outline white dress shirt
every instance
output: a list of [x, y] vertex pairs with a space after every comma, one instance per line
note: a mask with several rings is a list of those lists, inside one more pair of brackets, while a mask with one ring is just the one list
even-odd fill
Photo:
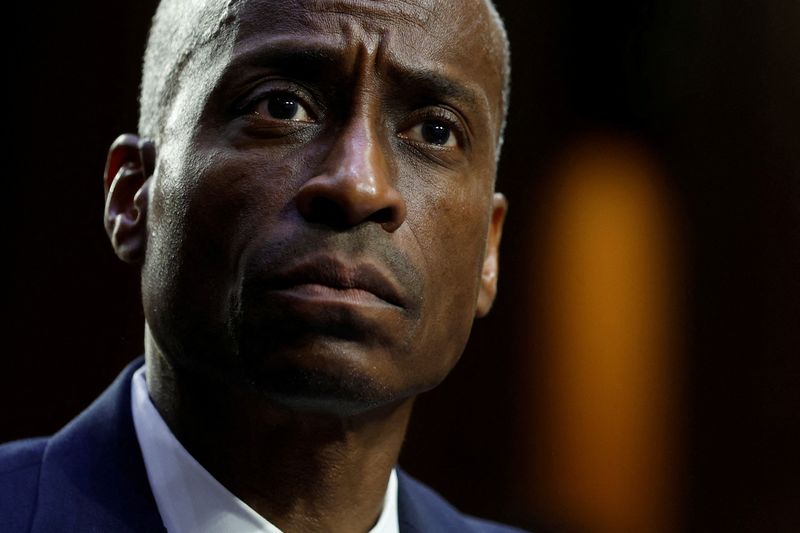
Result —
[[[132, 380], [132, 407], [134, 426], [142, 453], [150, 485], [163, 522], [169, 533], [208, 533], [212, 532], [235, 533], [243, 532], [282, 533], [279, 529], [261, 516], [227, 489], [190, 455], [169, 429], [150, 399], [143, 366], [134, 373]], [[369, 533], [400, 533], [397, 510], [397, 473], [392, 469], [380, 518]]]

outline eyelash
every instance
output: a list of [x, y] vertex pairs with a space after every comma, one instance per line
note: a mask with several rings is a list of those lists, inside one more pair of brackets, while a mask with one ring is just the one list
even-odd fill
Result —
[[[419, 124], [430, 121], [440, 122], [447, 126], [455, 137], [459, 147], [465, 148], [468, 139], [457, 113], [449, 108], [438, 106], [428, 106], [414, 112], [405, 122], [408, 126], [403, 128], [402, 131], [406, 131]], [[421, 143], [407, 139], [408, 142], [414, 142], [417, 144], [424, 144], [438, 150], [446, 150], [451, 148], [436, 145], [427, 143]]]
[[317, 99], [310, 96], [308, 92], [293, 85], [288, 83], [273, 83], [272, 85], [258, 88], [245, 96], [234, 105], [234, 111], [236, 115], [245, 115], [253, 113], [254, 108], [259, 104], [270, 97], [281, 95], [288, 95], [295, 99], [306, 108], [309, 113], [313, 115], [315, 119], [319, 119], [324, 109], [317, 105]]
[[[399, 135], [424, 122], [431, 121], [440, 122], [449, 128], [456, 139], [458, 148], [465, 149], [469, 139], [458, 112], [450, 108], [439, 105], [429, 105], [414, 111], [408, 118], [403, 121], [404, 126], [398, 131], [398, 136], [405, 142], [430, 149], [443, 151], [452, 150], [452, 147], [446, 147], [405, 138]], [[241, 99], [234, 107], [235, 115], [252, 115], [256, 107], [269, 97], [281, 95], [288, 95], [298, 100], [313, 117], [315, 121], [319, 121], [325, 114], [325, 108], [319, 104], [319, 99], [312, 97], [307, 89], [298, 87], [292, 83], [280, 82], [253, 91]]]

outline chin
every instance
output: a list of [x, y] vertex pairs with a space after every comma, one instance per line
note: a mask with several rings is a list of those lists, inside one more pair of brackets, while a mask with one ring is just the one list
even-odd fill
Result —
[[347, 417], [357, 415], [395, 403], [412, 395], [412, 388], [403, 385], [409, 377], [393, 362], [393, 354], [357, 342], [319, 338], [314, 341], [264, 350], [247, 350], [241, 354], [244, 367], [244, 379], [261, 394], [277, 404], [288, 409]]
[[318, 413], [344, 418], [363, 414], [370, 411], [396, 402], [399, 398], [368, 377], [356, 375], [342, 376], [296, 368], [282, 368], [263, 373], [251, 383], [259, 393], [264, 395], [271, 401], [280, 406], [290, 410]]

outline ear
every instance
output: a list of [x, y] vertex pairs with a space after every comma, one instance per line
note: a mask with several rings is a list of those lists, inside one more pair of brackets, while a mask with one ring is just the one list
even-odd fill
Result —
[[481, 283], [476, 310], [476, 317], [484, 317], [491, 308], [496, 295], [499, 269], [498, 260], [499, 247], [505, 218], [508, 206], [506, 198], [500, 193], [494, 193], [492, 213], [488, 229], [486, 249], [481, 278]]
[[133, 134], [125, 134], [118, 137], [110, 147], [104, 175], [105, 203], [104, 223], [106, 231], [117, 256], [125, 262], [140, 263], [144, 257], [147, 236], [146, 219], [149, 196], [150, 179], [154, 172], [156, 157], [154, 144], [148, 140], [144, 140]]

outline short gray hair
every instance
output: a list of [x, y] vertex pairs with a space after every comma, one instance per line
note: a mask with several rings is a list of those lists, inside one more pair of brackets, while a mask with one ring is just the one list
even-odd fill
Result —
[[239, 0], [161, 0], [153, 18], [144, 56], [139, 101], [139, 135], [158, 141], [162, 136], [166, 115], [180, 89], [181, 75], [196, 49], [214, 40], [235, 20], [234, 6]]

